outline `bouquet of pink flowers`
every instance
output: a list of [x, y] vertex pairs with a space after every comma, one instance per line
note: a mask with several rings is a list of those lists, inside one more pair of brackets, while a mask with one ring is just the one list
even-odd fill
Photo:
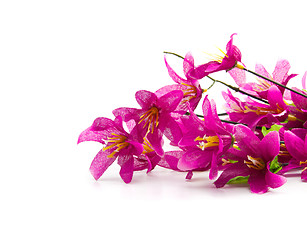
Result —
[[[301, 180], [307, 180], [307, 94], [305, 88], [306, 72], [302, 79], [302, 89], [287, 87], [288, 82], [298, 74], [288, 74], [291, 64], [286, 60], [279, 60], [271, 76], [261, 64], [257, 64], [254, 71], [249, 70], [241, 61], [241, 52], [233, 43], [234, 33], [225, 47], [227, 52], [204, 64], [195, 67], [193, 56], [188, 52], [185, 57], [169, 52], [164, 52], [183, 59], [183, 66], [184, 78], [178, 75], [171, 67], [165, 58], [166, 67], [170, 76], [175, 83], [163, 87], [155, 92], [140, 90], [135, 95], [139, 108], [118, 108], [113, 111], [114, 120], [102, 117], [95, 119], [92, 125], [80, 134], [78, 143], [86, 141], [97, 141], [104, 145], [94, 159], [90, 167], [90, 172], [97, 181], [107, 169], [116, 159], [121, 168], [119, 174], [125, 183], [131, 182], [134, 172], [147, 169], [148, 173], [158, 166], [176, 171], [186, 172], [186, 179], [192, 179], [194, 171], [209, 171], [209, 179], [214, 181], [215, 187], [220, 188], [228, 184], [249, 184], [251, 191], [255, 193], [265, 193], [270, 188], [276, 188], [282, 186], [286, 181], [285, 173], [293, 169], [301, 169]], [[206, 93], [208, 89], [213, 87], [215, 83], [223, 84], [229, 88], [227, 92], [222, 92], [226, 108], [226, 113], [217, 113], [215, 101], [209, 99]], [[238, 86], [232, 86], [219, 80], [214, 79], [209, 75], [219, 71], [227, 71]], [[212, 85], [207, 89], [201, 88], [200, 81], [205, 78], [210, 79]], [[257, 75], [257, 82], [246, 82], [246, 73]], [[177, 150], [165, 151], [163, 146], [166, 140]], [[201, 101], [203, 114], [199, 115], [193, 112]], [[244, 101], [234, 96], [233, 91], [246, 95]]]

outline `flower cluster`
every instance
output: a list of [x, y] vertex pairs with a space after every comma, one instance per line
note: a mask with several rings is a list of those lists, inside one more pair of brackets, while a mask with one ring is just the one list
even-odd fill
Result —
[[[289, 74], [290, 66], [288, 60], [279, 60], [272, 74], [268, 73], [264, 66], [257, 64], [254, 71], [248, 70], [242, 62], [240, 50], [233, 43], [234, 33], [227, 44], [225, 53], [206, 63], [195, 66], [193, 57], [189, 52], [184, 58], [174, 53], [165, 52], [182, 58], [184, 78], [177, 74], [169, 64], [165, 54], [165, 62], [169, 75], [175, 84], [165, 86], [154, 92], [143, 90], [136, 92], [135, 97], [140, 108], [121, 107], [113, 110], [114, 120], [102, 117], [96, 119], [91, 126], [82, 132], [79, 137], [78, 143], [86, 141], [96, 141], [104, 145], [90, 165], [90, 171], [95, 179], [99, 179], [106, 170], [116, 159], [121, 168], [119, 174], [125, 183], [131, 182], [134, 172], [147, 169], [148, 173], [158, 166], [176, 171], [186, 172], [186, 179], [192, 179], [194, 171], [209, 171], [209, 178], [218, 189], [228, 184], [245, 184], [250, 186], [250, 190], [255, 193], [265, 193], [271, 188], [281, 187], [286, 181], [287, 172], [294, 169], [301, 170], [301, 180], [307, 180], [307, 95], [305, 89], [306, 72], [302, 78], [302, 89], [287, 87], [288, 82], [298, 74]], [[208, 89], [202, 89], [200, 82], [205, 80], [214, 82], [210, 87], [210, 91], [215, 83], [223, 84], [230, 88], [226, 91], [221, 93], [225, 101], [225, 113], [218, 114], [215, 102], [209, 99]], [[213, 79], [210, 74], [225, 70], [234, 80], [237, 86], [232, 86], [227, 83]], [[246, 72], [257, 76], [256, 82], [246, 82]], [[194, 112], [198, 104], [202, 104], [202, 116]], [[165, 151], [165, 141], [176, 150], [170, 151]], [[233, 90], [245, 95], [244, 100], [235, 95]]]

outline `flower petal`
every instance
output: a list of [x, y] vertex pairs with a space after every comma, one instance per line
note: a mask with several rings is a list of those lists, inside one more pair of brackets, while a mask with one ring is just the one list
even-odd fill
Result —
[[[256, 64], [255, 68], [255, 72], [267, 78], [272, 79], [272, 78], [265, 68], [262, 64]], [[268, 84], [272, 85], [270, 82], [266, 81]]]
[[307, 156], [304, 154], [306, 150], [305, 151], [304, 144], [304, 140], [303, 140], [294, 134], [290, 131], [285, 131], [284, 135], [284, 139], [286, 147], [291, 156], [298, 160], [303, 161], [305, 161]]
[[157, 105], [161, 108], [163, 112], [171, 112], [175, 110], [178, 105], [181, 101], [183, 97], [183, 92], [180, 90], [174, 90], [164, 95], [158, 99]]
[[269, 169], [270, 167], [269, 162], [267, 165], [267, 171], [265, 176], [265, 180], [268, 186], [272, 188], [277, 188], [281, 186], [286, 183], [287, 179], [284, 177], [280, 175], [272, 173]]
[[117, 117], [120, 116], [122, 117], [123, 121], [128, 122], [128, 121], [133, 120], [138, 121], [138, 120], [144, 111], [145, 110], [140, 109], [130, 108], [124, 107], [120, 107], [122, 108], [118, 108], [112, 111], [113, 115]]
[[267, 92], [267, 98], [271, 107], [274, 109], [276, 109], [281, 108], [285, 110], [287, 109], [287, 105], [285, 103], [283, 99], [282, 93], [281, 92], [277, 86], [274, 85], [270, 87]]
[[226, 184], [232, 179], [238, 176], [244, 176], [242, 177], [249, 176], [250, 172], [249, 168], [244, 164], [240, 162], [236, 162], [238, 163], [233, 163], [229, 165], [228, 166], [222, 173], [219, 177], [214, 183], [217, 188], [221, 188], [222, 187]]
[[259, 156], [259, 149], [258, 149], [260, 142], [259, 138], [254, 134], [252, 130], [251, 130], [247, 127], [243, 125], [237, 125], [236, 127], [235, 138], [238, 144], [239, 148], [243, 151], [248, 155], [255, 157]]
[[306, 89], [306, 83], [307, 71], [306, 71], [303, 76], [302, 81], [302, 85], [303, 89]]
[[279, 135], [277, 131], [271, 131], [262, 139], [259, 145], [259, 150], [261, 150], [262, 159], [268, 162], [272, 161], [279, 153], [280, 149], [280, 139]]
[[233, 68], [232, 70], [228, 71], [228, 72], [234, 80], [239, 87], [243, 87], [246, 82], [246, 75], [244, 70], [237, 68]]
[[172, 143], [173, 144], [178, 145], [178, 142], [181, 140], [182, 136], [182, 132], [180, 127], [176, 121], [168, 114], [161, 114], [160, 120], [159, 127], [163, 133]]
[[105, 143], [103, 139], [102, 139], [104, 135], [102, 133], [98, 131], [92, 131], [92, 129], [93, 128], [89, 127], [81, 133], [78, 139], [78, 144], [85, 141], [94, 141], [99, 142], [103, 144]]
[[268, 190], [268, 186], [265, 179], [265, 175], [264, 175], [263, 171], [257, 171], [253, 172], [254, 173], [250, 175], [248, 182], [250, 186], [251, 191], [254, 193], [262, 194], [267, 192]]
[[156, 130], [152, 133], [148, 133], [147, 138], [147, 139], [153, 148], [160, 157], [162, 157], [164, 155], [164, 151], [162, 147], [163, 144], [162, 133], [160, 130]]
[[118, 163], [121, 167], [120, 171], [120, 175], [122, 179], [125, 183], [130, 183], [132, 179], [133, 175], [134, 165], [134, 158], [133, 156], [129, 154], [124, 154], [126, 155], [119, 155], [118, 158]]
[[188, 52], [185, 57], [183, 63], [183, 70], [185, 75], [187, 76], [189, 72], [190, 71], [194, 69], [194, 59], [191, 53], [189, 52]]
[[301, 179], [305, 181], [307, 181], [307, 168], [304, 168], [301, 174]]
[[192, 148], [194, 149], [190, 149], [184, 153], [182, 157], [179, 161], [178, 164], [178, 168], [183, 171], [190, 170], [192, 170], [200, 168], [206, 168], [211, 162], [213, 154], [213, 151], [203, 151], [200, 149]]
[[167, 85], [159, 89], [155, 92], [156, 96], [159, 98], [168, 93], [175, 90], [180, 90], [182, 91], [185, 87], [186, 89], [186, 86], [181, 84], [175, 84], [171, 85]]
[[[300, 109], [307, 110], [307, 98], [304, 97], [291, 91], [291, 98], [296, 107]], [[293, 89], [305, 95], [306, 95], [306, 92], [300, 90], [300, 89], [293, 87]]]
[[290, 69], [290, 64], [287, 60], [284, 59], [280, 60], [276, 63], [276, 65], [273, 74], [272, 73], [274, 81], [281, 83], [285, 79], [287, 74]]
[[186, 80], [181, 77], [171, 68], [166, 59], [166, 55], [164, 58], [165, 62], [169, 75], [175, 82], [180, 84], [181, 83], [186, 82]]
[[183, 151], [168, 151], [170, 152], [165, 152], [164, 156], [158, 163], [159, 166], [170, 169], [177, 171], [180, 171], [177, 166], [178, 164], [179, 159], [181, 158], [184, 153]]
[[96, 180], [98, 180], [101, 176], [111, 164], [115, 161], [116, 157], [109, 158], [107, 157], [110, 153], [111, 152], [107, 151], [100, 150], [93, 160], [90, 167], [90, 171], [91, 173], [95, 179]]
[[157, 100], [157, 96], [153, 93], [145, 90], [139, 90], [141, 91], [137, 91], [135, 95], [136, 100], [143, 110], [144, 109], [149, 109], [155, 104]]

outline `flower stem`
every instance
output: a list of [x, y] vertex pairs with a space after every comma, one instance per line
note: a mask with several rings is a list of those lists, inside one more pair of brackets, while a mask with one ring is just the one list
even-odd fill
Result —
[[307, 95], [301, 93], [284, 85], [277, 82], [273, 80], [261, 75], [257, 73], [252, 71], [245, 68], [242, 69], [244, 70], [255, 75], [272, 83], [286, 89], [295, 93], [306, 98], [307, 98]]
[[164, 51], [163, 53], [167, 54], [171, 54], [183, 59], [185, 58], [183, 57], [182, 56], [175, 53], [171, 52]]
[[[235, 122], [227, 120], [219, 119], [223, 122], [233, 124], [235, 125], [238, 124], [246, 125], [247, 124]], [[200, 118], [204, 118], [204, 116], [203, 115], [195, 114], [196, 116]]]
[[216, 115], [220, 116], [227, 116], [229, 114], [227, 113], [221, 113]]
[[215, 82], [218, 82], [237, 92], [239, 92], [246, 95], [250, 97], [259, 100], [257, 101], [262, 101], [264, 103], [268, 104], [268, 102], [267, 101], [263, 99], [250, 94], [246, 92], [241, 90], [237, 87], [232, 86], [223, 82], [212, 78], [213, 77], [208, 76], [206, 76], [210, 79]]

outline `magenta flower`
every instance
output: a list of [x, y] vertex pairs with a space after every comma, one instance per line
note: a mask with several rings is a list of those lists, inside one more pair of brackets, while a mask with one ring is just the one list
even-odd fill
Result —
[[[300, 95], [293, 92], [291, 92], [291, 98], [295, 106], [300, 110], [304, 112], [307, 112], [307, 98], [304, 97]], [[307, 73], [306, 71], [302, 79], [303, 86], [304, 84], [305, 86], [306, 76], [307, 78]], [[304, 94], [307, 95], [306, 92], [294, 87], [293, 89], [294, 89], [299, 92]]]
[[232, 179], [239, 176], [245, 177], [249, 176], [248, 181], [251, 191], [255, 193], [263, 193], [267, 192], [269, 187], [274, 188], [280, 187], [286, 182], [286, 178], [270, 171], [270, 162], [279, 154], [280, 146], [280, 140], [278, 132], [274, 131], [270, 132], [261, 140], [247, 127], [243, 125], [237, 125], [235, 135], [236, 143], [239, 149], [233, 148], [224, 156], [229, 162], [234, 161], [236, 163], [229, 163], [218, 179], [214, 183], [217, 188], [223, 187], [226, 184]]
[[301, 179], [307, 181], [307, 129], [294, 129], [291, 131], [285, 131], [284, 135], [284, 139], [287, 150], [293, 158], [290, 160], [289, 165], [283, 168], [282, 171], [283, 173], [295, 168], [303, 168], [303, 169], [301, 173]]
[[206, 96], [203, 103], [203, 107], [204, 121], [200, 120], [192, 111], [190, 117], [182, 117], [182, 123], [187, 127], [179, 144], [180, 147], [184, 148], [184, 153], [178, 163], [178, 168], [181, 170], [186, 171], [205, 170], [210, 168], [209, 178], [212, 179], [216, 178], [218, 173], [218, 166], [221, 160], [222, 154], [230, 147], [232, 139], [230, 132], [228, 132], [221, 122], [217, 115], [214, 101], [210, 102]]
[[182, 137], [182, 133], [179, 125], [176, 121], [171, 115], [176, 109], [178, 105], [181, 101], [183, 97], [183, 93], [179, 90], [175, 90], [168, 93], [158, 98], [157, 95], [148, 91], [142, 90], [137, 92], [135, 96], [138, 103], [141, 107], [141, 109], [129, 108], [124, 107], [113, 110], [113, 114], [116, 116], [121, 116], [125, 122], [133, 122], [133, 125], [135, 125], [139, 135], [143, 138], [146, 137], [149, 142], [153, 148], [159, 156], [163, 156], [163, 152], [162, 145], [163, 144], [162, 135], [163, 134], [174, 144], [176, 145]]
[[137, 157], [143, 152], [143, 147], [138, 138], [140, 138], [133, 131], [129, 134], [123, 129], [121, 117], [116, 117], [114, 121], [110, 119], [101, 117], [96, 119], [91, 126], [80, 134], [78, 141], [78, 143], [85, 141], [96, 141], [107, 144], [99, 151], [92, 162], [90, 168], [90, 172], [97, 181], [111, 164], [117, 159], [118, 163], [121, 167], [120, 171], [120, 175], [124, 182], [127, 183], [131, 182], [134, 171], [144, 169], [144, 161], [139, 161]]
[[185, 113], [187, 110], [187, 103], [189, 103], [192, 110], [195, 110], [198, 104], [201, 99], [203, 91], [201, 88], [199, 83], [197, 79], [193, 79], [188, 76], [188, 72], [194, 69], [194, 60], [193, 56], [189, 53], [187, 53], [184, 59], [183, 64], [183, 69], [186, 79], [179, 76], [169, 65], [165, 56], [165, 62], [168, 72], [170, 76], [177, 84], [164, 86], [154, 93], [159, 97], [160, 97], [171, 91], [175, 90], [179, 90], [183, 91], [183, 99], [179, 104], [176, 110], [178, 111], [182, 110]]
[[257, 126], [265, 126], [269, 129], [272, 124], [279, 124], [287, 119], [292, 121], [296, 119], [291, 119], [288, 114], [288, 107], [284, 101], [282, 94], [276, 86], [272, 86], [268, 89], [267, 94], [269, 105], [267, 104], [260, 103], [249, 98], [244, 102], [237, 98], [232, 95], [230, 91], [221, 93], [226, 101], [226, 112], [228, 113], [230, 120], [240, 123], [246, 124], [253, 129]]
[[[275, 85], [274, 84], [261, 78], [257, 78], [257, 82], [246, 82], [246, 76], [244, 70], [237, 68], [235, 68], [231, 70], [230, 69], [229, 73], [241, 89], [249, 93], [262, 98], [267, 99], [267, 92], [271, 86]], [[255, 68], [255, 72], [274, 81], [286, 86], [290, 79], [298, 75], [296, 74], [287, 75], [290, 68], [290, 63], [286, 60], [279, 60], [276, 64], [274, 71], [272, 76], [268, 73], [264, 66], [258, 63]], [[277, 86], [283, 95], [285, 90], [286, 89], [278, 86]]]
[[234, 45], [233, 44], [233, 37], [237, 34], [232, 34], [229, 41], [226, 46], [226, 53], [222, 53], [225, 55], [223, 56], [216, 56], [216, 60], [207, 63], [199, 66], [194, 69], [191, 69], [189, 73], [188, 74], [190, 78], [199, 79], [200, 79], [212, 73], [224, 70], [228, 71], [237, 66], [239, 66], [237, 64], [241, 62], [241, 53], [239, 49]]

